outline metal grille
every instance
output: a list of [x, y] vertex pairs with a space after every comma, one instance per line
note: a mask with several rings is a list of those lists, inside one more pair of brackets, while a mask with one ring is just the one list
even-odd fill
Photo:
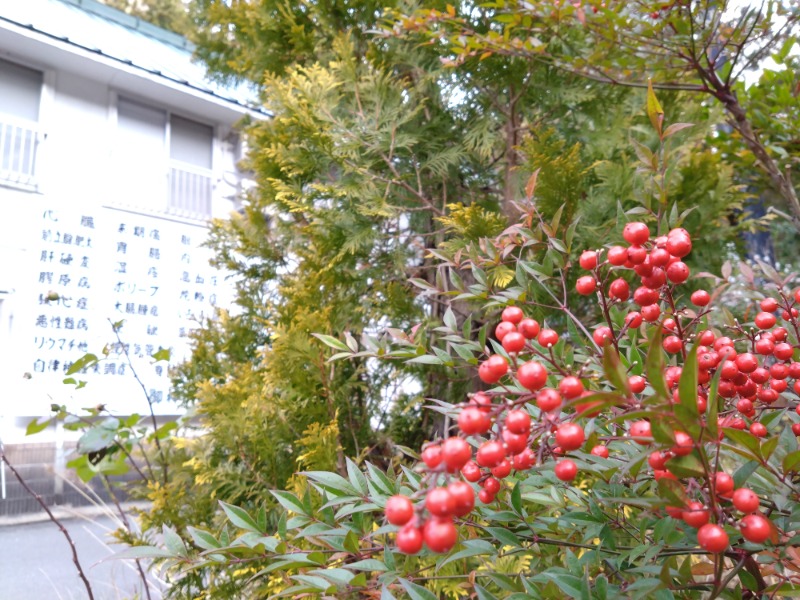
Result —
[[[95, 502], [111, 503], [111, 498], [98, 477], [86, 484], [79, 481], [72, 471], [68, 470], [62, 475], [55, 474], [56, 455], [59, 450], [51, 443], [9, 444], [4, 449], [9, 461], [15, 468], [30, 487], [39, 495], [49, 507], [60, 506], [86, 506]], [[0, 462], [0, 468], [5, 471], [0, 492], [0, 517], [5, 517], [43, 512], [42, 508], [18, 482], [4, 464]], [[108, 478], [113, 481], [131, 481], [137, 478], [133, 472], [123, 476], [113, 476]], [[124, 490], [119, 488], [114, 492], [119, 501], [128, 499]], [[76, 443], [66, 443], [61, 451], [71, 452], [75, 447]], [[87, 486], [93, 491], [86, 490]]]
[[211, 170], [197, 167], [173, 160], [170, 170], [170, 187], [169, 208], [171, 213], [194, 218], [209, 218], [211, 214], [212, 184]]
[[36, 156], [39, 139], [38, 124], [21, 120], [11, 120], [4, 117], [0, 122], [0, 183], [4, 182], [22, 187], [35, 189], [36, 185], [35, 178]]

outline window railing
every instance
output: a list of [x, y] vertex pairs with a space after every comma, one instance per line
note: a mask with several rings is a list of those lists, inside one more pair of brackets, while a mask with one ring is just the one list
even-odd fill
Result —
[[209, 218], [211, 214], [212, 192], [212, 173], [210, 169], [199, 168], [183, 162], [172, 160], [170, 165], [169, 188], [169, 211], [175, 214], [195, 218]]
[[38, 124], [34, 122], [18, 119], [13, 119], [4, 115], [0, 115], [0, 184], [9, 184], [29, 189], [36, 189], [35, 171], [36, 167], [37, 150], [40, 138]]

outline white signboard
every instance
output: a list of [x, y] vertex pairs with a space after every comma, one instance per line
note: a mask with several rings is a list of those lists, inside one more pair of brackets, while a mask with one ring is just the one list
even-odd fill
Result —
[[[85, 389], [74, 393], [93, 397], [92, 402], [111, 404], [111, 399], [120, 399], [134, 412], [142, 411], [143, 391], [132, 376], [132, 367], [142, 381], [152, 402], [162, 405], [158, 412], [171, 412], [167, 363], [155, 361], [150, 357], [162, 348], [170, 350], [173, 364], [186, 357], [188, 349], [187, 334], [219, 305], [226, 306], [230, 298], [230, 292], [221, 274], [209, 265], [210, 250], [200, 247], [208, 232], [205, 227], [105, 207], [72, 211], [61, 208], [44, 210], [37, 228], [37, 242], [31, 253], [32, 301], [25, 312], [29, 323], [30, 379], [55, 390], [57, 386], [65, 387], [63, 381], [74, 362], [87, 353], [93, 353], [103, 360], [71, 377], [88, 382]], [[118, 340], [111, 324], [121, 322]]]

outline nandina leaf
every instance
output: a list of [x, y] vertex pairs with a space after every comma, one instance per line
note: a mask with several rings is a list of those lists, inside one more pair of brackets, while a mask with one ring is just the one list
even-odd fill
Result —
[[658, 133], [660, 138], [662, 136], [662, 128], [664, 117], [664, 111], [659, 102], [654, 92], [652, 85], [652, 81], [648, 79], [648, 86], [646, 104], [646, 112], [654, 128]]
[[614, 388], [626, 397], [630, 397], [631, 393], [626, 372], [621, 362], [618, 352], [611, 344], [607, 343], [603, 349], [603, 367], [605, 375]]
[[792, 471], [797, 471], [797, 468], [800, 463], [800, 450], [797, 450], [786, 455], [783, 460], [783, 470], [785, 474]]
[[704, 477], [706, 473], [701, 462], [698, 457], [696, 451], [686, 456], [677, 456], [666, 462], [667, 469], [675, 475], [681, 478], [686, 477]]
[[656, 328], [648, 342], [650, 346], [646, 360], [646, 368], [647, 380], [656, 392], [656, 399], [663, 403], [669, 403], [669, 396], [664, 373], [664, 360], [661, 346], [662, 336], [661, 328]]
[[690, 434], [693, 439], [697, 439], [699, 432], [699, 415], [697, 406], [698, 388], [698, 363], [697, 358], [698, 344], [695, 344], [691, 349], [686, 357], [679, 382], [678, 388], [680, 405], [684, 410], [680, 413], [676, 412], [682, 425], [686, 428], [686, 432]]
[[678, 482], [671, 479], [662, 478], [662, 479], [658, 481], [658, 493], [659, 497], [666, 501], [671, 505], [680, 507], [688, 505], [689, 499], [683, 486]]
[[709, 387], [707, 403], [708, 403], [707, 428], [713, 441], [716, 442], [719, 434], [718, 419], [720, 399], [718, 395], [718, 388], [722, 370], [718, 368], [711, 380]]

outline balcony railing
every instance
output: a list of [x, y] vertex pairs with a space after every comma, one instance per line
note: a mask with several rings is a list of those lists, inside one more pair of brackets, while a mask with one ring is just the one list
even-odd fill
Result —
[[36, 167], [37, 149], [39, 142], [39, 134], [38, 123], [10, 118], [0, 114], [0, 184], [8, 184], [34, 190], [36, 186], [35, 171]]
[[169, 188], [169, 211], [179, 215], [195, 218], [207, 218], [211, 217], [212, 185], [211, 170], [200, 168], [178, 161], [173, 160], [170, 167]]

